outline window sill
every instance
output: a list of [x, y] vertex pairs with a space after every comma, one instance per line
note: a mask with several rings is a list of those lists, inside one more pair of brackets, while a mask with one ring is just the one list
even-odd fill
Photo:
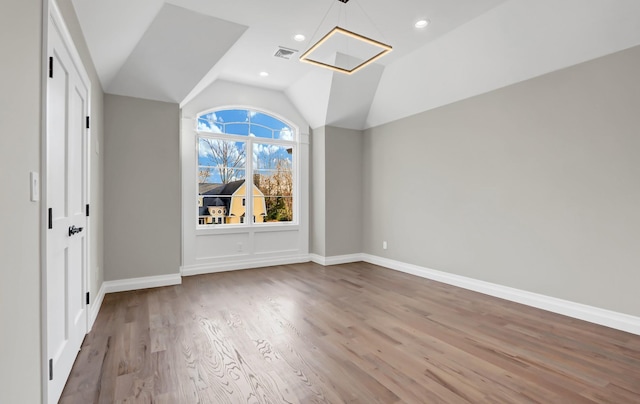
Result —
[[203, 235], [232, 234], [247, 233], [275, 232], [288, 231], [296, 231], [300, 230], [300, 225], [297, 223], [283, 224], [275, 223], [273, 224], [264, 224], [251, 226], [239, 225], [221, 225], [214, 227], [197, 226], [196, 231], [196, 236]]

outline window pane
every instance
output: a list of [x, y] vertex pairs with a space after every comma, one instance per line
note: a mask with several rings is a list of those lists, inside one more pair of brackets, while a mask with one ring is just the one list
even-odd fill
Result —
[[282, 146], [257, 143], [253, 147], [253, 156], [254, 172], [253, 179], [256, 192], [254, 196], [254, 213], [256, 213], [256, 222], [260, 223], [259, 217], [263, 217], [264, 222], [272, 222], [293, 221], [293, 148]]
[[249, 134], [249, 124], [239, 124], [233, 123], [235, 124], [225, 124], [224, 131], [226, 134], [230, 134], [248, 136]]
[[284, 146], [266, 144], [262, 143], [254, 143], [253, 150], [253, 159], [254, 169], [262, 170], [265, 169], [275, 169], [279, 166], [288, 165], [288, 167], [292, 167], [293, 148]]
[[245, 178], [245, 170], [241, 169], [231, 168], [223, 166], [199, 166], [198, 173], [198, 183], [200, 184], [219, 185], [243, 179]]
[[214, 184], [200, 184], [200, 188], [199, 217], [199, 224], [204, 225], [239, 224], [245, 222], [245, 180], [243, 179], [224, 184], [219, 184], [212, 186]]
[[256, 112], [251, 112], [251, 123], [257, 124], [276, 130], [280, 130], [287, 126], [287, 125], [280, 120], [276, 118], [262, 113]]
[[222, 120], [218, 118], [218, 116], [216, 112], [211, 112], [200, 116], [199, 119], [205, 120], [209, 122], [216, 123], [220, 123], [224, 122]]
[[256, 125], [252, 124], [250, 130], [251, 135], [261, 138], [273, 138], [273, 132], [271, 129], [258, 125]]
[[198, 130], [207, 132], [216, 133], [223, 133], [223, 126], [217, 122], [215, 114], [211, 113], [211, 114], [204, 115], [198, 118]]
[[266, 215], [263, 221], [267, 223], [280, 222], [288, 222], [293, 221], [293, 197], [288, 197], [279, 196], [277, 197], [264, 197], [265, 203]]
[[198, 224], [203, 225], [216, 225], [240, 223], [244, 221], [245, 209], [242, 202], [245, 196], [246, 160], [246, 143], [217, 139], [201, 138], [199, 139], [198, 168]]
[[223, 128], [221, 124], [215, 123], [202, 118], [198, 118], [198, 130], [204, 132], [218, 133], [222, 133]]
[[278, 131], [274, 132], [275, 138], [278, 139], [284, 140], [293, 141], [294, 139], [293, 131], [289, 127], [285, 126]]
[[217, 122], [232, 123], [248, 123], [249, 119], [248, 118], [249, 114], [247, 110], [224, 110], [222, 111], [216, 111], [215, 114], [217, 118]]
[[246, 143], [216, 139], [200, 138], [199, 142], [198, 165], [203, 166], [224, 166], [230, 168], [244, 168], [246, 159]]

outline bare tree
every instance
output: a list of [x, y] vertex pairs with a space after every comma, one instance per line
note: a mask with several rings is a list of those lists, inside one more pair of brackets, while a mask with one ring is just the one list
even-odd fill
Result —
[[239, 148], [236, 143], [237, 142], [215, 139], [211, 139], [203, 138], [202, 141], [209, 150], [216, 170], [217, 170], [222, 183], [228, 183], [238, 179], [245, 166], [246, 154], [245, 147]]
[[293, 217], [293, 177], [291, 161], [285, 158], [278, 158], [271, 164], [263, 164], [262, 166], [268, 165], [272, 168], [254, 176], [254, 184], [264, 193], [268, 221], [291, 221]]
[[206, 183], [211, 173], [211, 168], [209, 167], [202, 167], [199, 171], [198, 176], [200, 185], [201, 184]]

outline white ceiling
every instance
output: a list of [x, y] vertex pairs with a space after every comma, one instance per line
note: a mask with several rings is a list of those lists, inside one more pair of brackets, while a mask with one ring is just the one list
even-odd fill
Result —
[[[640, 44], [640, 0], [350, 0], [346, 5], [334, 0], [301, 1], [297, 0], [108, 0], [72, 0], [103, 87], [106, 92], [184, 104], [217, 80], [230, 81], [281, 91], [295, 104], [312, 128], [328, 125], [359, 129], [377, 125], [636, 45]], [[374, 65], [349, 76], [299, 62], [297, 56], [337, 24], [392, 45], [394, 50]], [[279, 46], [300, 50], [290, 61], [273, 56]], [[426, 29], [418, 30], [412, 25], [422, 17], [432, 21]], [[299, 33], [306, 35], [307, 40], [301, 43], [294, 41], [293, 36]], [[269, 77], [259, 77], [261, 71], [269, 72]]]

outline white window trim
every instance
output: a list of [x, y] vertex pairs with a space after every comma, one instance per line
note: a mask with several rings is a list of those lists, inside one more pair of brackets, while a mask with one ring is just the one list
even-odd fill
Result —
[[[257, 143], [281, 146], [292, 146], [293, 150], [292, 157], [293, 191], [293, 221], [289, 222], [265, 223], [255, 223], [251, 220], [245, 220], [244, 223], [215, 225], [200, 225], [199, 220], [195, 222], [196, 234], [211, 234], [243, 232], [248, 230], [257, 231], [298, 230], [300, 226], [300, 193], [301, 189], [300, 178], [300, 167], [299, 154], [301, 142], [301, 135], [297, 126], [277, 114], [256, 108], [244, 106], [231, 106], [227, 107], [208, 109], [197, 114], [194, 120], [195, 142], [195, 169], [194, 178], [196, 182], [196, 194], [194, 200], [195, 209], [198, 209], [198, 180], [199, 166], [198, 162], [199, 156], [199, 138], [205, 138], [238, 142], [245, 142], [247, 149], [245, 172], [246, 195], [253, 195], [254, 184], [252, 179], [253, 167], [253, 145]], [[293, 131], [294, 140], [273, 139], [241, 135], [220, 133], [198, 130], [198, 120], [200, 116], [214, 112], [234, 109], [252, 111], [271, 116], [283, 122]], [[245, 217], [247, 212], [253, 212], [253, 198], [248, 198], [245, 208]]]

